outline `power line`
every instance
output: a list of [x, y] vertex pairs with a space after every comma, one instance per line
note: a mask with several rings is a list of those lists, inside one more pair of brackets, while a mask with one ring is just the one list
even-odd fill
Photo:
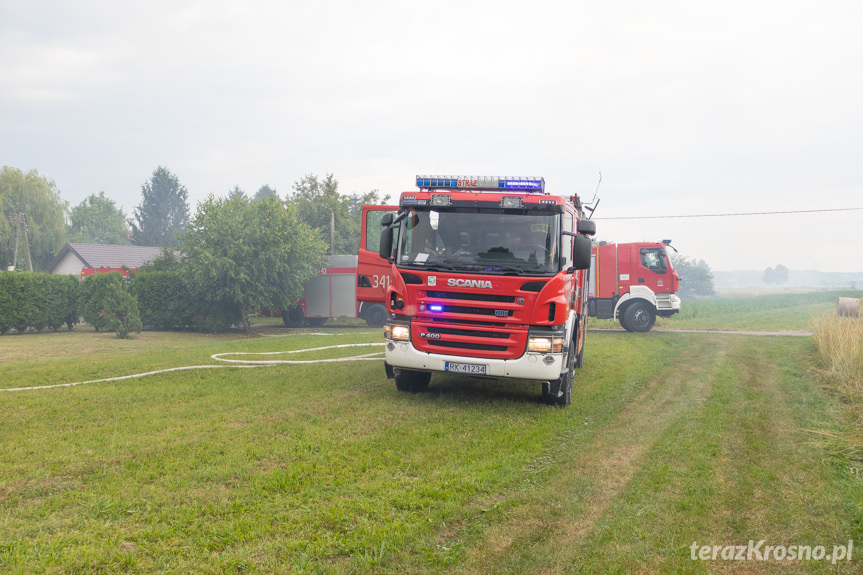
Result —
[[824, 209], [758, 212], [727, 213], [711, 214], [667, 215], [644, 216], [597, 217], [592, 219], [601, 220], [618, 220], [641, 219], [691, 218], [720, 217], [767, 215], [792, 214], [809, 213], [832, 212], [854, 211], [863, 210], [863, 207], [855, 207], [853, 208], [846, 208]]

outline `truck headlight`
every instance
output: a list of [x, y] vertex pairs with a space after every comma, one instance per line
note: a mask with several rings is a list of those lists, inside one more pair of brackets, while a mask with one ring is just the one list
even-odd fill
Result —
[[528, 339], [528, 351], [536, 353], [561, 353], [563, 350], [564, 342], [564, 338], [560, 337], [551, 337], [545, 336], [537, 337], [535, 336]]
[[408, 326], [399, 324], [387, 324], [385, 327], [385, 339], [400, 341], [410, 341], [410, 331]]

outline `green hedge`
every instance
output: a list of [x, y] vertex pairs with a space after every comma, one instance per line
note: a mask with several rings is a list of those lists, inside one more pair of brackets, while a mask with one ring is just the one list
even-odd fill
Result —
[[186, 329], [215, 332], [224, 331], [241, 321], [237, 307], [195, 297], [184, 274], [178, 271], [140, 271], [131, 278], [131, 291], [136, 296], [141, 315], [141, 321], [145, 327], [161, 330]]
[[[118, 288], [134, 296], [134, 312], [139, 312], [141, 323], [147, 328], [160, 330], [187, 329], [216, 332], [223, 331], [240, 322], [240, 314], [236, 306], [194, 297], [181, 272], [173, 271], [142, 271], [125, 278], [118, 272], [94, 274], [79, 281], [75, 276], [25, 272], [0, 272], [0, 335], [14, 329], [20, 332], [30, 329], [41, 330], [49, 327], [55, 331], [65, 324], [71, 331], [81, 318], [97, 331], [113, 331], [117, 326], [111, 321], [117, 314], [109, 304], [118, 298]], [[132, 303], [123, 304], [129, 308]]]
[[179, 329], [185, 329], [193, 327], [199, 304], [193, 299], [180, 274], [176, 272], [166, 271], [140, 271], [131, 280], [131, 291], [136, 296], [141, 315], [141, 320], [144, 326], [160, 330]]
[[78, 321], [77, 302], [79, 283], [75, 276], [55, 275], [27, 272], [0, 272], [0, 334], [6, 334], [11, 328], [23, 333], [28, 328], [40, 331], [47, 327], [56, 330], [65, 324], [71, 330]]

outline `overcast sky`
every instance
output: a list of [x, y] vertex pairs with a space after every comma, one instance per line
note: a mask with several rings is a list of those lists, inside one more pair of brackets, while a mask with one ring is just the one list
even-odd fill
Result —
[[188, 190], [191, 209], [210, 194], [224, 196], [236, 185], [251, 195], [266, 183], [285, 197], [305, 174], [335, 174], [343, 194], [376, 190], [394, 197], [413, 188], [416, 174], [542, 176], [550, 193], [592, 198], [601, 172], [597, 222], [599, 238], [622, 242], [671, 238], [681, 254], [704, 260], [715, 270], [761, 269], [781, 263], [793, 270], [863, 271], [863, 210], [789, 215], [624, 220], [617, 217], [863, 208], [863, 3], [849, 1], [596, 2], [568, 1], [251, 1], [55, 1], [7, 0], [0, 4], [0, 164], [38, 172], [52, 180], [71, 206], [102, 190], [129, 214], [140, 201], [141, 187], [160, 164], [175, 173]]

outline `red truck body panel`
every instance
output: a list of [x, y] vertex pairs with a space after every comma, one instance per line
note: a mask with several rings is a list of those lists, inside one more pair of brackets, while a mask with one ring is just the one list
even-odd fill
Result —
[[136, 273], [137, 270], [134, 268], [112, 268], [104, 267], [100, 268], [88, 267], [86, 268], [82, 268], [79, 279], [83, 279], [85, 277], [96, 274], [103, 273], [119, 272], [124, 276], [128, 276], [129, 273]]

